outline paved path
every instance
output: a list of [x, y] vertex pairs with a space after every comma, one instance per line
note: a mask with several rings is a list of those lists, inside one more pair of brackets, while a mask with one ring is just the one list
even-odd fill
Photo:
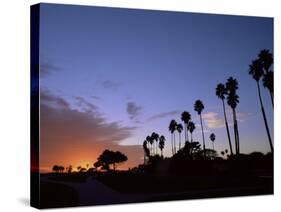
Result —
[[47, 182], [60, 183], [68, 186], [74, 189], [77, 191], [79, 200], [79, 205], [97, 205], [102, 204], [127, 203], [139, 202], [143, 201], [149, 197], [153, 197], [156, 195], [144, 194], [123, 194], [112, 189], [103, 184], [97, 180], [93, 177], [88, 177], [88, 178], [85, 183], [68, 182], [64, 182], [52, 180], [49, 180], [48, 177], [41, 177], [41, 181], [43, 182]]

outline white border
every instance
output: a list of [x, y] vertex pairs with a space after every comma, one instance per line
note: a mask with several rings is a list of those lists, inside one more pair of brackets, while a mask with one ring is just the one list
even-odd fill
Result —
[[[29, 5], [38, 3], [38, 1], [15, 0], [1, 1], [0, 14], [0, 24], [1, 28], [0, 33], [0, 92], [1, 96], [0, 117], [0, 140], [1, 144], [0, 153], [0, 211], [26, 211], [35, 210], [27, 206], [29, 197], [29, 82], [30, 78], [29, 73]], [[142, 211], [170, 211], [174, 210], [181, 211], [229, 211], [227, 212], [244, 210], [259, 211], [278, 211], [280, 196], [280, 151], [278, 141], [280, 137], [280, 118], [277, 117], [280, 113], [279, 100], [281, 95], [279, 82], [280, 80], [280, 40], [281, 36], [280, 31], [280, 6], [277, 0], [237, 0], [233, 1], [225, 0], [163, 0], [159, 1], [153, 0], [97, 0], [93, 1], [77, 0], [58, 0], [56, 1], [48, 1], [48, 3], [60, 3], [133, 8], [152, 9], [175, 11], [202, 12], [207, 13], [264, 16], [275, 18], [275, 30], [274, 34], [275, 40], [275, 47], [274, 51], [275, 61], [275, 130], [275, 174], [275, 196], [266, 196], [235, 198], [229, 198], [186, 201], [146, 204], [114, 206], [90, 207], [79, 208], [79, 210], [83, 210], [110, 211], [114, 210], [127, 212], [134, 210], [134, 212]], [[78, 209], [76, 208], [71, 208], [69, 209], [58, 209], [58, 211], [66, 210], [73, 211]]]

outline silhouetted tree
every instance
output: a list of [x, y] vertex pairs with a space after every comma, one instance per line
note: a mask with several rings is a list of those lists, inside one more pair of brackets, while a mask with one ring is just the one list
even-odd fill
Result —
[[66, 169], [62, 166], [59, 166], [59, 171], [62, 172]]
[[181, 133], [183, 129], [183, 128], [182, 124], [177, 124], [176, 129], [178, 131], [179, 135], [179, 149], [181, 149]]
[[237, 119], [236, 112], [236, 108], [239, 102], [239, 97], [236, 93], [236, 91], [238, 88], [238, 84], [237, 80], [232, 77], [228, 78], [226, 86], [226, 87], [228, 91], [227, 101], [228, 105], [232, 108], [233, 118], [234, 128], [235, 146], [236, 150], [236, 154], [240, 154], [240, 150], [239, 135]]
[[153, 150], [152, 152], [153, 147], [153, 143], [154, 141], [151, 136], [147, 136], [146, 139], [150, 145], [150, 152], [152, 156], [152, 154]]
[[266, 83], [265, 87], [268, 88], [268, 89], [270, 93], [272, 104], [272, 106], [274, 106], [273, 89], [273, 73], [270, 69], [273, 63], [273, 55], [266, 49], [262, 49], [258, 56], [258, 59], [261, 63], [261, 65], [265, 73], [264, 76], [264, 78], [268, 78], [264, 81], [266, 81]]
[[161, 151], [161, 156], [163, 159], [163, 151], [165, 144], [165, 140], [166, 140], [164, 136], [162, 134], [159, 138], [159, 147]]
[[194, 122], [190, 121], [189, 122], [187, 128], [190, 133], [191, 137], [191, 144], [193, 141], [193, 132], [195, 129], [196, 128]]
[[154, 154], [157, 154], [157, 148], [158, 144], [159, 134], [158, 134], [154, 132], [151, 134], [151, 140], [152, 138], [155, 144], [155, 148], [156, 152], [155, 150]]
[[184, 147], [183, 146], [183, 151], [188, 158], [193, 159], [194, 159], [195, 156], [193, 155], [199, 153], [201, 150], [200, 146], [201, 148], [201, 146], [199, 142], [195, 141], [190, 142], [186, 141]]
[[70, 165], [66, 168], [67, 172], [68, 173], [70, 174], [72, 171], [72, 165]]
[[232, 147], [230, 134], [229, 129], [226, 113], [225, 108], [225, 97], [227, 94], [227, 90], [224, 84], [221, 83], [217, 85], [216, 89], [216, 93], [217, 97], [221, 99], [222, 100], [224, 116], [225, 124], [228, 138], [229, 144], [231, 155], [233, 155], [233, 152]]
[[79, 172], [82, 167], [80, 166], [79, 166], [78, 165], [77, 169]]
[[263, 117], [264, 123], [265, 125], [268, 138], [271, 150], [272, 153], [273, 151], [273, 146], [269, 129], [267, 121], [266, 113], [265, 112], [261, 95], [260, 86], [259, 81], [260, 83], [260, 80], [263, 75], [263, 68], [261, 60], [257, 59], [253, 61], [252, 62], [249, 66], [249, 73], [253, 78], [256, 82], [258, 91], [258, 95], [260, 104]]
[[119, 162], [120, 163], [124, 162], [128, 160], [127, 156], [122, 153], [118, 151], [115, 152], [110, 150], [104, 150], [104, 152], [98, 157], [98, 161], [94, 164], [95, 167], [95, 164], [100, 166], [104, 169], [108, 170], [110, 169], [110, 165], [113, 165], [113, 169], [116, 170], [116, 166]]
[[78, 171], [81, 172], [86, 172], [87, 170], [87, 169], [83, 167]]
[[52, 169], [54, 172], [58, 173], [59, 172], [63, 172], [65, 168], [63, 166], [55, 165], [54, 165]]
[[187, 128], [188, 124], [191, 119], [191, 116], [189, 112], [185, 111], [181, 114], [181, 119], [184, 123], [185, 140], [185, 142], [188, 141], [188, 132]]
[[213, 133], [210, 134], [210, 139], [212, 142], [213, 150], [215, 150], [214, 147], [214, 142], [216, 138], [215, 134]]
[[213, 149], [207, 149], [205, 150], [206, 152], [206, 158], [209, 159], [213, 160], [214, 159], [218, 156], [216, 151]]
[[144, 164], [146, 164], [146, 160], [147, 162], [146, 158], [149, 158], [150, 154], [149, 148], [147, 146], [147, 142], [148, 144], [147, 140], [144, 140], [143, 144], [144, 154]]
[[102, 162], [101, 161], [97, 161], [92, 165], [97, 169], [102, 166]]
[[175, 146], [174, 144], [175, 136], [174, 138], [174, 133], [176, 129], [177, 123], [175, 120], [171, 120], [170, 124], [169, 125], [169, 130], [171, 133], [171, 139], [172, 151], [172, 155], [174, 155], [176, 150], [174, 146]]
[[202, 114], [201, 114], [204, 108], [204, 106], [201, 100], [196, 100], [194, 105], [194, 109], [198, 114], [200, 118], [201, 128], [202, 133], [203, 145], [203, 151], [205, 157], [205, 144], [204, 133], [202, 119]]
[[61, 170], [59, 170], [59, 166], [58, 165], [54, 165], [52, 169], [52, 170], [57, 173]]
[[272, 106], [274, 105], [274, 97], [273, 99], [274, 92], [273, 94], [274, 90], [274, 80], [273, 73], [272, 71], [268, 71], [270, 72], [265, 73], [263, 79], [263, 86], [269, 90], [271, 96]]

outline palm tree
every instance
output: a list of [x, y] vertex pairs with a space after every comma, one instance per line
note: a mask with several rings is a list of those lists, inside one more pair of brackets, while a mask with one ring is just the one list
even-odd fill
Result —
[[157, 143], [159, 138], [159, 134], [158, 134], [154, 132], [151, 134], [151, 139], [155, 141], [155, 145], [156, 153], [154, 154], [157, 154], [157, 145], [158, 147]]
[[195, 126], [194, 122], [190, 121], [189, 122], [187, 128], [189, 131], [191, 135], [191, 144], [193, 141], [193, 136], [192, 135], [194, 134], [192, 134], [196, 127]]
[[221, 83], [217, 85], [216, 89], [216, 93], [217, 97], [221, 99], [222, 100], [224, 116], [226, 129], [228, 138], [229, 144], [231, 155], [233, 155], [233, 152], [232, 147], [230, 134], [229, 129], [226, 113], [225, 108], [225, 95], [227, 94], [227, 90], [224, 84]]
[[175, 120], [171, 120], [170, 124], [169, 125], [169, 130], [171, 133], [171, 138], [172, 150], [172, 154], [174, 155], [176, 150], [174, 146], [174, 139], [175, 141], [174, 133], [176, 129], [177, 122]]
[[182, 124], [177, 124], [176, 129], [178, 131], [179, 135], [179, 149], [181, 149], [181, 133], [183, 129], [183, 128]]
[[163, 159], [163, 151], [165, 143], [165, 139], [166, 140], [164, 136], [162, 134], [159, 138], [159, 147], [161, 151], [161, 156]]
[[216, 138], [215, 134], [213, 133], [210, 134], [210, 139], [212, 142], [213, 150], [215, 150], [214, 147], [214, 142]]
[[236, 93], [236, 91], [238, 88], [238, 84], [237, 80], [232, 77], [231, 77], [227, 80], [226, 87], [228, 91], [227, 102], [228, 104], [232, 109], [233, 116], [234, 130], [235, 144], [236, 154], [239, 154], [240, 152], [239, 135], [237, 119], [236, 112], [236, 108], [239, 102], [239, 97]]
[[146, 139], [150, 145], [150, 152], [152, 156], [153, 144], [154, 140], [150, 137], [152, 136], [147, 136]]
[[273, 101], [274, 95], [273, 97], [274, 93], [273, 94], [274, 90], [274, 78], [273, 73], [274, 72], [270, 71], [266, 73], [265, 72], [263, 79], [263, 86], [269, 90], [271, 96], [272, 106], [274, 105], [274, 99]]
[[274, 105], [273, 94], [273, 73], [274, 72], [270, 71], [270, 67], [272, 66], [273, 62], [273, 56], [269, 51], [269, 50], [264, 49], [263, 51], [262, 49], [258, 56], [260, 61], [261, 61], [261, 65], [265, 73], [264, 77], [270, 73], [268, 72], [272, 72], [272, 75], [267, 77], [271, 77], [272, 76], [272, 81], [271, 85], [272, 89], [271, 89], [266, 86], [264, 87], [268, 88], [268, 89], [270, 93], [272, 103], [272, 107]]
[[146, 140], [145, 139], [143, 143], [144, 155], [144, 164], [146, 164], [146, 157], [148, 156], [149, 158], [149, 148], [147, 146], [148, 141]]
[[249, 73], [253, 78], [256, 82], [257, 83], [258, 95], [260, 103], [262, 113], [267, 134], [271, 150], [272, 154], [273, 152], [273, 146], [272, 142], [268, 125], [266, 115], [263, 104], [262, 97], [261, 98], [260, 83], [259, 85], [260, 80], [263, 75], [262, 65], [262, 61], [261, 61], [258, 59], [251, 62], [253, 63], [249, 65]]
[[181, 119], [184, 123], [185, 127], [184, 126], [185, 138], [185, 142], [188, 141], [188, 133], [187, 126], [190, 120], [191, 120], [191, 116], [189, 112], [185, 111], [181, 114]]
[[204, 131], [203, 129], [202, 116], [201, 114], [204, 108], [204, 106], [201, 100], [196, 100], [194, 105], [194, 109], [198, 114], [200, 118], [201, 128], [202, 133], [203, 145], [203, 150], [204, 156], [206, 159], [205, 155], [206, 157], [205, 146]]

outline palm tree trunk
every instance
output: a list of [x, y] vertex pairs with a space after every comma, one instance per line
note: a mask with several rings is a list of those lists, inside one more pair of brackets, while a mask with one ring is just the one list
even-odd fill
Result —
[[176, 154], [176, 141], [175, 132], [174, 135], [174, 154]]
[[187, 135], [186, 137], [187, 134], [187, 130], [188, 132], [187, 128], [187, 124], [184, 123], [184, 129], [185, 137], [185, 141], [186, 143]]
[[271, 150], [272, 154], [273, 152], [273, 146], [270, 134], [268, 125], [266, 116], [263, 104], [261, 95], [259, 82], [257, 82], [258, 92], [260, 103], [263, 117], [265, 125], [268, 138]]
[[188, 131], [187, 129], [186, 135], [186, 139], [188, 142]]
[[240, 154], [240, 141], [239, 134], [238, 125], [236, 113], [236, 111], [234, 108], [235, 116], [235, 127], [236, 131], [234, 132], [236, 132], [237, 144], [238, 154]]
[[214, 142], [212, 142], [213, 149], [214, 151]]
[[179, 149], [181, 149], [181, 134], [179, 132]]
[[236, 125], [235, 110], [236, 109], [232, 108], [233, 119], [233, 123], [234, 127], [233, 125], [234, 133], [235, 145], [235, 149], [236, 155], [238, 155], [238, 151], [237, 140]]
[[[274, 100], [273, 93], [270, 91], [269, 90], [272, 104], [272, 107], [274, 107]], [[269, 72], [269, 68], [267, 69], [265, 69], [266, 74], [270, 73]]]
[[200, 113], [200, 120], [202, 133], [203, 143], [203, 150], [204, 158], [206, 159], [205, 145], [204, 133], [203, 128], [202, 117]]
[[229, 144], [231, 155], [233, 155], [233, 151], [232, 147], [230, 134], [229, 129], [227, 118], [225, 110], [225, 105], [224, 100], [222, 100], [223, 104], [223, 108], [224, 114], [225, 122], [227, 133]]
[[172, 155], [174, 155], [173, 142], [173, 134], [171, 132], [171, 145], [172, 151]]

